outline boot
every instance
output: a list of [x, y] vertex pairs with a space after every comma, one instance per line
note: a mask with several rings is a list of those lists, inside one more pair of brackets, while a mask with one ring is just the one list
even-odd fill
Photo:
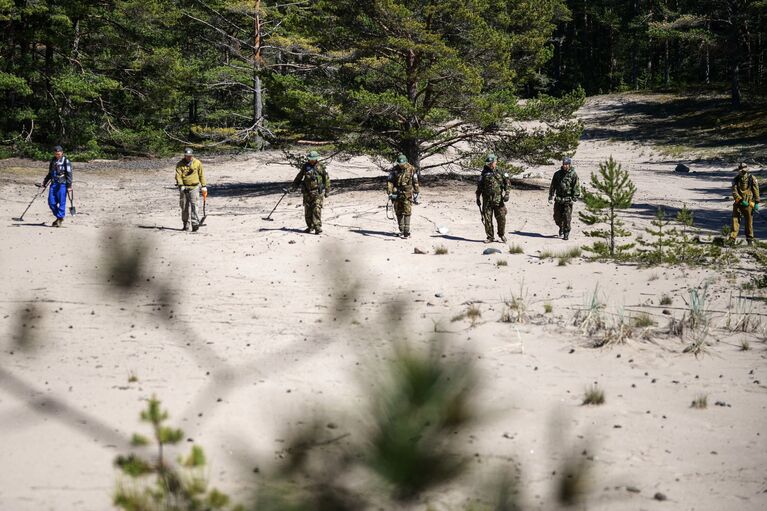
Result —
[[564, 234], [564, 232], [563, 228], [560, 227], [559, 230], [558, 237], [562, 238]]
[[486, 244], [492, 243], [494, 241], [493, 238], [488, 237], [484, 242]]
[[404, 232], [402, 235], [403, 238], [409, 238], [411, 234], [409, 233], [411, 232]]
[[564, 231], [562, 239], [564, 240], [568, 240], [569, 238], [569, 231]]
[[185, 231], [189, 231], [189, 224], [188, 222], [184, 222], [182, 230]]
[[192, 227], [192, 232], [197, 232], [199, 229], [199, 225], [195, 224], [193, 224]]
[[318, 235], [322, 233], [322, 229], [320, 228], [316, 228], [315, 230], [315, 234]]
[[56, 218], [51, 224], [52, 227], [60, 227], [60, 219], [58, 218]]
[[307, 227], [303, 232], [309, 234], [307, 233], [311, 233], [312, 229], [311, 227]]
[[500, 235], [500, 240], [505, 243], [507, 242], [507, 237], [504, 235]]
[[753, 244], [753, 240], [751, 239], [747, 239], [747, 244], [748, 246], [752, 246]]

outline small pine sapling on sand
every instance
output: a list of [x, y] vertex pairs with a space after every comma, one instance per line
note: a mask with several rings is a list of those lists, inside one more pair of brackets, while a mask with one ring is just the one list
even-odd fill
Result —
[[602, 238], [603, 241], [598, 241], [586, 249], [601, 258], [613, 258], [622, 257], [634, 244], [628, 244], [616, 245], [616, 238], [630, 236], [630, 232], [623, 227], [623, 223], [618, 216], [618, 211], [631, 206], [636, 187], [631, 180], [628, 173], [611, 156], [606, 162], [600, 163], [598, 174], [592, 173], [590, 182], [593, 190], [584, 190], [583, 199], [586, 206], [586, 212], [579, 212], [579, 217], [587, 226], [607, 225], [583, 233], [588, 237]]

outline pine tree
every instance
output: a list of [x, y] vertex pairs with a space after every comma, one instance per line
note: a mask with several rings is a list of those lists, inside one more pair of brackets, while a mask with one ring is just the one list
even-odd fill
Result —
[[645, 228], [645, 232], [651, 236], [651, 241], [647, 241], [641, 238], [637, 240], [642, 248], [639, 251], [639, 258], [644, 262], [650, 264], [661, 264], [665, 262], [673, 262], [676, 257], [673, 251], [676, 239], [676, 233], [675, 229], [669, 227], [671, 222], [667, 217], [665, 211], [662, 206], [657, 208], [655, 217], [651, 222], [651, 227]]
[[589, 237], [601, 238], [605, 241], [598, 241], [586, 249], [592, 252], [599, 257], [612, 257], [621, 256], [628, 250], [633, 247], [633, 243], [616, 246], [616, 237], [623, 237], [630, 236], [630, 232], [623, 227], [623, 223], [618, 216], [618, 211], [631, 206], [636, 187], [631, 180], [628, 173], [611, 156], [607, 161], [600, 163], [598, 174], [592, 173], [590, 183], [593, 191], [586, 189], [583, 194], [583, 199], [586, 206], [586, 212], [579, 212], [579, 218], [587, 225], [592, 226], [603, 224], [607, 226], [584, 232]]

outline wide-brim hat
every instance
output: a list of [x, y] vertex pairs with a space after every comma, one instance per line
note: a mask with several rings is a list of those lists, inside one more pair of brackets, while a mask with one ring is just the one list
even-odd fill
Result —
[[309, 152], [307, 157], [309, 158], [307, 159], [314, 161], [319, 159], [320, 155], [318, 152], [313, 150], [314, 151]]
[[193, 149], [188, 147], [184, 149], [184, 155], [193, 155]]
[[399, 154], [397, 158], [397, 163], [401, 164], [408, 163], [408, 161], [407, 157], [403, 154]]
[[740, 162], [735, 170], [736, 171], [747, 171], [749, 168], [747, 164], [744, 162]]

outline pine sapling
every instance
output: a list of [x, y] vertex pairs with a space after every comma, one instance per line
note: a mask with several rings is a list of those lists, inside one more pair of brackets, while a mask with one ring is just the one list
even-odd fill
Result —
[[586, 212], [579, 212], [579, 217], [586, 225], [595, 226], [602, 224], [607, 225], [584, 232], [585, 236], [600, 238], [605, 241], [598, 241], [586, 249], [598, 256], [614, 258], [622, 255], [634, 245], [632, 244], [616, 245], [616, 238], [630, 236], [630, 232], [623, 227], [623, 223], [618, 216], [618, 211], [631, 206], [636, 187], [631, 180], [628, 173], [611, 156], [606, 162], [600, 163], [598, 174], [592, 173], [590, 182], [593, 190], [584, 190], [583, 199], [586, 206]]

